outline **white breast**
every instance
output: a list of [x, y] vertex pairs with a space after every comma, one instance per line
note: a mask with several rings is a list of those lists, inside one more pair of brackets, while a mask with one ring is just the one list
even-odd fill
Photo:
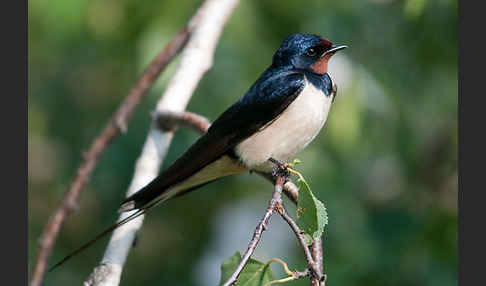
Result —
[[282, 162], [288, 162], [294, 158], [295, 154], [303, 149], [312, 141], [322, 128], [327, 118], [332, 101], [332, 96], [325, 96], [324, 92], [316, 88], [306, 80], [305, 87], [301, 93], [287, 108], [277, 119], [260, 131], [251, 136], [236, 146], [235, 150], [238, 155], [246, 166], [251, 169], [267, 171], [274, 166], [266, 161], [271, 157]]

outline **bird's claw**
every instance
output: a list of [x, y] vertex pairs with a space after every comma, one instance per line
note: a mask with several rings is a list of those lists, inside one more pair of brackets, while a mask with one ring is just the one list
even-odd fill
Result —
[[284, 183], [288, 181], [290, 177], [290, 173], [288, 170], [289, 164], [287, 163], [283, 163], [273, 158], [269, 158], [269, 161], [274, 164], [275, 164], [275, 166], [272, 170], [271, 173], [274, 178], [280, 177], [284, 178]]

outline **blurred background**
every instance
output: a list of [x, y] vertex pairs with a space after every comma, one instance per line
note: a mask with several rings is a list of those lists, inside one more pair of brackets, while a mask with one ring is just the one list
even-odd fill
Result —
[[[241, 1], [225, 28], [216, 51], [214, 66], [202, 80], [187, 109], [199, 113], [213, 120], [244, 93], [271, 61], [272, 55], [286, 36], [299, 32], [321, 34], [335, 43], [349, 45], [348, 49], [335, 55], [330, 62], [330, 74], [340, 88], [324, 131], [298, 156], [304, 163], [298, 166], [328, 210], [329, 222], [323, 238], [325, 272], [328, 276], [328, 285], [457, 285], [457, 68], [458, 64], [457, 19], [457, 1], [451, 0]], [[202, 1], [154, 0], [30, 0], [29, 5], [28, 138], [29, 246], [29, 273], [35, 262], [38, 238], [52, 211], [59, 203], [81, 161], [81, 156], [139, 77], [148, 63], [186, 23]], [[146, 219], [136, 248], [130, 252], [120, 285], [216, 285], [219, 281], [221, 261], [238, 251], [244, 251], [271, 196], [272, 186], [257, 175], [244, 174], [223, 179], [156, 209]], [[150, 123], [149, 115], [178, 64], [176, 60], [169, 67], [136, 111], [125, 135], [118, 137], [101, 159], [82, 195], [78, 211], [67, 220], [50, 260], [55, 262], [117, 219], [116, 210], [126, 191]], [[296, 239], [278, 215], [273, 217], [254, 258], [265, 261], [273, 257], [283, 258], [294, 269], [304, 270], [306, 264]], [[80, 284], [100, 260], [106, 243], [105, 239], [46, 277], [45, 285]], [[164, 165], [174, 161], [198, 136], [183, 129], [177, 133]], [[306, 278], [286, 285], [308, 285]], [[273, 268], [277, 275], [284, 273], [276, 264]], [[288, 202], [289, 211], [296, 211]]]

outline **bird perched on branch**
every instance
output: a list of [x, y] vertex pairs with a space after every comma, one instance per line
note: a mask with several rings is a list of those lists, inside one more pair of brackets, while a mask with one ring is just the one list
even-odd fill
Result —
[[207, 132], [201, 137], [178, 159], [149, 184], [125, 200], [120, 207], [121, 212], [136, 209], [144, 209], [156, 203], [161, 203], [175, 196], [187, 193], [219, 178], [249, 170], [270, 171], [274, 165], [269, 161], [270, 157], [283, 163], [293, 159], [295, 154], [307, 146], [315, 137], [324, 125], [333, 100], [332, 81], [327, 72], [328, 62], [334, 53], [347, 47], [334, 45], [328, 40], [320, 36], [305, 34], [294, 34], [283, 41], [273, 58], [272, 65], [260, 76], [247, 93], [215, 120]]
[[294, 34], [285, 39], [274, 55], [272, 63], [241, 98], [218, 117], [205, 134], [200, 137], [187, 151], [147, 185], [123, 201], [118, 211], [122, 212], [136, 210], [133, 214], [115, 224], [107, 230], [55, 265], [52, 269], [112, 230], [142, 214], [156, 205], [174, 197], [185, 194], [222, 177], [250, 170], [268, 172], [272, 170], [274, 162], [287, 162], [310, 143], [320, 131], [326, 121], [331, 106], [334, 100], [333, 83], [327, 71], [329, 59], [338, 51], [347, 47], [343, 45], [335, 45], [325, 38], [317, 35], [307, 34]]

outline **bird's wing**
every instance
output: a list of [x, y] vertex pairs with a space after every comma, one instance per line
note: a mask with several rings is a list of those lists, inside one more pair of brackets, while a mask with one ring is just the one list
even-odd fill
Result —
[[162, 195], [172, 186], [181, 182], [230, 151], [236, 144], [249, 137], [275, 118], [296, 98], [305, 85], [304, 75], [296, 72], [283, 72], [278, 75], [257, 81], [248, 92], [216, 119], [207, 132], [201, 137], [179, 158], [149, 184], [122, 202], [121, 211], [126, 211], [134, 209], [146, 208], [154, 200]]

